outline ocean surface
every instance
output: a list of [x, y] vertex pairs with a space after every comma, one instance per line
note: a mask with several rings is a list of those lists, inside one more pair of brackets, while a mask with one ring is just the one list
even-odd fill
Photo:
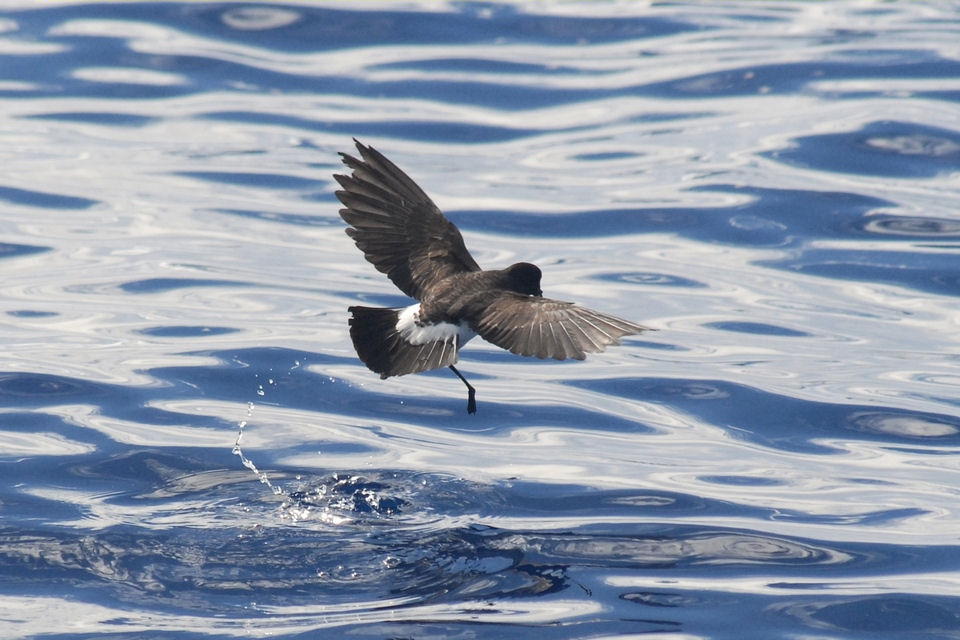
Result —
[[[947, 2], [132, 3], [7, 2], [0, 7], [0, 636], [6, 639], [255, 638], [462, 639], [960, 639], [960, 4]], [[381, 380], [356, 358], [346, 325], [350, 304], [397, 306], [411, 302], [367, 262], [345, 234], [332, 178], [354, 138], [373, 145], [411, 174], [460, 228], [477, 262], [491, 269], [526, 260], [544, 269], [543, 292], [656, 328], [580, 363], [527, 360], [475, 339], [462, 353], [459, 368], [477, 388], [478, 413], [466, 414], [464, 385], [448, 370]]]

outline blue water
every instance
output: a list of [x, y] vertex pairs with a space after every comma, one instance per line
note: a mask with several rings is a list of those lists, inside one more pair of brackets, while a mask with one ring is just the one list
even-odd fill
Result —
[[[7, 4], [0, 11], [0, 253], [0, 635], [4, 638], [438, 638], [903, 639], [960, 638], [960, 9], [953, 3], [464, 3], [446, 4]], [[525, 360], [475, 340], [463, 352], [460, 367], [478, 389], [479, 412], [466, 415], [464, 387], [448, 370], [382, 381], [357, 361], [346, 330], [349, 304], [400, 305], [408, 301], [365, 261], [343, 232], [331, 176], [354, 136], [375, 146], [409, 172], [461, 228], [474, 257], [487, 268], [525, 260], [544, 268], [544, 292], [659, 329], [580, 363]]]

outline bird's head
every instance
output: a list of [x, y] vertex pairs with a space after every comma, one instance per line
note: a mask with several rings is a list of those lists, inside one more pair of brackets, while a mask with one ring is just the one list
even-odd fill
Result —
[[527, 295], [536, 296], [542, 296], [542, 291], [540, 287], [541, 278], [542, 274], [540, 269], [535, 265], [528, 263], [522, 262], [511, 265], [503, 271], [506, 278], [506, 288], [515, 292]]

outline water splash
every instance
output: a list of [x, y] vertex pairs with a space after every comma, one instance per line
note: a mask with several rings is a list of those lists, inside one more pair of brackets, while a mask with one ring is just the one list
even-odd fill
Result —
[[241, 420], [238, 424], [237, 436], [232, 451], [233, 454], [238, 456], [242, 464], [256, 475], [259, 481], [269, 487], [275, 495], [280, 495], [284, 493], [280, 486], [272, 484], [267, 474], [259, 470], [255, 464], [250, 459], [245, 456], [241, 446], [241, 442], [244, 434], [244, 430], [252, 416], [255, 406], [253, 402], [248, 402], [246, 419]]

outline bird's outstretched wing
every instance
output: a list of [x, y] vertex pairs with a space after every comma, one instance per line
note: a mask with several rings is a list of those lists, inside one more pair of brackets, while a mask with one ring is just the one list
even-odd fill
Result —
[[341, 152], [342, 160], [353, 172], [351, 176], [339, 175], [334, 176], [343, 189], [335, 193], [345, 207], [338, 213], [351, 226], [345, 230], [376, 269], [385, 274], [408, 296], [419, 299], [425, 285], [456, 273], [481, 270], [467, 250], [459, 230], [451, 223], [413, 180], [379, 152], [354, 140], [361, 160]]
[[502, 291], [485, 305], [471, 324], [471, 328], [484, 339], [516, 354], [561, 360], [570, 358], [583, 360], [588, 352], [602, 352], [608, 345], [618, 344], [621, 337], [640, 333], [650, 329], [632, 322], [585, 308], [572, 303]]

